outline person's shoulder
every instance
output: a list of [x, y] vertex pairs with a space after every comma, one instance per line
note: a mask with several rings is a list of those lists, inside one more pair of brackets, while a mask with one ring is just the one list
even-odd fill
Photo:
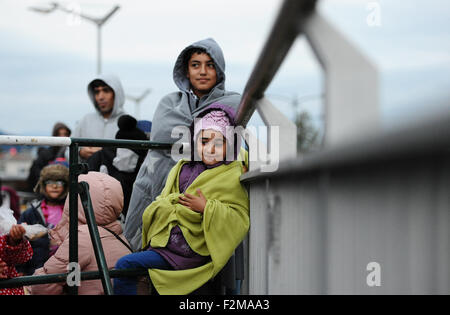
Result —
[[224, 99], [232, 100], [233, 101], [239, 103], [241, 99], [242, 95], [239, 93], [232, 91], [225, 91], [223, 96], [221, 97]]
[[225, 90], [224, 92], [224, 96], [234, 96], [241, 97], [241, 94], [237, 92], [233, 91]]
[[174, 92], [167, 94], [163, 97], [161, 99], [158, 104], [157, 110], [155, 111], [159, 112], [161, 111], [165, 112], [168, 110], [170, 110], [179, 105], [183, 97], [183, 92], [179, 91], [175, 92]]
[[30, 217], [36, 209], [31, 206], [26, 209], [26, 210], [22, 212], [20, 217], [19, 222], [27, 222], [30, 218]]
[[26, 216], [31, 214], [35, 212], [41, 205], [42, 201], [41, 199], [35, 199], [31, 201], [29, 206], [26, 210], [22, 212], [22, 215]]
[[18, 221], [18, 224], [25, 223], [32, 225], [30, 224], [36, 224], [38, 221], [39, 223], [38, 218], [39, 214], [37, 212], [35, 208], [30, 207], [22, 213]]
[[241, 161], [236, 160], [228, 164], [223, 164], [221, 168], [219, 169], [222, 177], [223, 176], [224, 176], [229, 179], [233, 178], [234, 179], [240, 179], [240, 177], [243, 173], [243, 166], [242, 161]]

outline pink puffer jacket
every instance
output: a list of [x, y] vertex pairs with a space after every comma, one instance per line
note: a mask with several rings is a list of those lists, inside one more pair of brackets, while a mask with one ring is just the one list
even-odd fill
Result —
[[[99, 172], [89, 172], [88, 175], [79, 175], [79, 182], [84, 181], [89, 184], [89, 189], [100, 236], [108, 267], [112, 269], [119, 258], [130, 253], [126, 246], [119, 241], [114, 235], [102, 227], [105, 227], [113, 231], [117, 234], [126, 242], [125, 238], [122, 234], [122, 229], [117, 218], [121, 212], [123, 207], [123, 194], [121, 184], [117, 180], [110, 176]], [[63, 217], [59, 224], [50, 233], [52, 240], [57, 243], [59, 247], [55, 254], [45, 263], [43, 267], [36, 270], [34, 275], [39, 275], [59, 273], [64, 273], [68, 272], [69, 257], [69, 240], [68, 236], [69, 226], [69, 198], [67, 198], [64, 208]], [[81, 272], [98, 270], [98, 268], [86, 220], [80, 199], [78, 197], [78, 255]], [[78, 289], [79, 295], [95, 295], [104, 294], [101, 280], [90, 280], [88, 281], [82, 281]], [[36, 285], [29, 287], [31, 294], [63, 294], [63, 290], [65, 283], [51, 283], [49, 284]]]

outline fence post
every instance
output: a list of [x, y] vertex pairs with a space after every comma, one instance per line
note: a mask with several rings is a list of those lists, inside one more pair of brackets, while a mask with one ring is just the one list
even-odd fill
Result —
[[[78, 195], [78, 153], [78, 143], [72, 143], [69, 148], [70, 161], [69, 168], [69, 263], [78, 263]], [[78, 295], [78, 286], [71, 286], [67, 288], [70, 295]]]
[[89, 192], [89, 185], [85, 182], [81, 182], [79, 185], [79, 190], [80, 196], [86, 219], [89, 231], [94, 250], [95, 255], [105, 295], [112, 295], [113, 293], [111, 281], [107, 264], [99, 234]]

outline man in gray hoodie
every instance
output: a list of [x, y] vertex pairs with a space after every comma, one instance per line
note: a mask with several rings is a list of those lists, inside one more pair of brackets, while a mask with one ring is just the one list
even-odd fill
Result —
[[[225, 91], [225, 62], [221, 48], [211, 37], [197, 42], [187, 47], [181, 52], [176, 61], [173, 72], [173, 79], [179, 90], [165, 96], [160, 102], [154, 114], [151, 136], [151, 141], [172, 143], [178, 140], [171, 137], [172, 131], [176, 126], [184, 126], [188, 128], [195, 117], [206, 107], [214, 102], [220, 102], [237, 109], [241, 98], [239, 93]], [[169, 172], [176, 162], [171, 158], [170, 151], [154, 150], [149, 150], [145, 160], [141, 167], [133, 187], [125, 225], [124, 234], [134, 250], [140, 249], [142, 245], [142, 213], [161, 192]]]
[[[115, 75], [101, 75], [89, 83], [87, 87], [88, 95], [96, 111], [88, 114], [87, 114], [78, 122], [73, 137], [82, 138], [114, 139], [118, 128], [117, 122], [120, 116], [125, 114], [123, 107], [125, 101], [125, 97], [121, 82]], [[86, 160], [94, 153], [102, 148], [99, 147], [82, 147], [80, 150], [80, 157]]]

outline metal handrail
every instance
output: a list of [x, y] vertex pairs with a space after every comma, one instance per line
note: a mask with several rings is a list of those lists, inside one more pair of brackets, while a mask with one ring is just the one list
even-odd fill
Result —
[[[70, 152], [69, 177], [69, 209], [70, 207], [69, 215], [70, 219], [69, 224], [69, 263], [78, 263], [78, 196], [79, 192], [78, 175], [82, 174], [87, 172], [87, 165], [79, 164], [78, 151], [79, 146], [101, 146], [116, 147], [135, 148], [161, 150], [166, 150], [171, 148], [173, 144], [169, 143], [159, 143], [146, 141], [132, 140], [89, 139], [83, 138], [71, 138]], [[103, 250], [99, 241], [98, 230], [95, 232], [95, 219], [91, 219], [91, 224], [88, 223], [100, 274], [102, 280], [102, 284], [106, 294], [112, 294], [112, 289], [109, 275], [104, 256]], [[68, 290], [70, 294], [74, 295], [78, 293], [78, 286], [71, 286]], [[83, 198], [89, 198], [83, 192]], [[98, 238], [96, 241], [96, 234]]]
[[265, 91], [271, 82], [282, 63], [295, 40], [301, 31], [306, 18], [313, 12], [317, 1], [315, 0], [285, 0], [279, 12], [274, 25], [261, 53], [255, 65], [244, 90], [242, 98], [237, 111], [237, 124], [245, 127], [256, 109], [257, 101], [263, 97]]
[[[59, 283], [67, 281], [67, 277], [71, 275], [70, 273], [59, 273], [57, 274], [38, 275], [24, 276], [7, 279], [0, 279], [0, 289], [5, 288], [10, 288], [23, 286], [28, 285], [35, 285], [51, 283]], [[124, 277], [143, 276], [149, 274], [147, 269], [137, 269], [123, 269], [119, 270], [113, 269], [108, 271], [110, 278]], [[93, 271], [80, 272], [80, 281], [91, 280], [95, 280], [100, 279], [101, 275], [99, 270]]]
[[[42, 145], [63, 146], [69, 146], [69, 263], [78, 263], [78, 194], [80, 194], [90, 233], [99, 270], [92, 272], [80, 272], [81, 280], [86, 280], [101, 279], [105, 294], [112, 294], [111, 277], [147, 275], [147, 269], [142, 269], [108, 270], [97, 227], [94, 214], [90, 200], [87, 183], [78, 183], [78, 176], [88, 171], [87, 165], [79, 162], [79, 146], [86, 146], [116, 147], [127, 148], [148, 149], [159, 150], [168, 150], [172, 148], [173, 143], [164, 143], [145, 141], [131, 140], [92, 139], [84, 138], [50, 137], [9, 136], [0, 136], [0, 143], [19, 145], [42, 146]], [[62, 273], [60, 274], [54, 274], [31, 276], [25, 276], [8, 279], [0, 279], [0, 288], [16, 287], [26, 285], [30, 285], [60, 282], [66, 282], [70, 273]], [[68, 294], [78, 294], [78, 286], [68, 286]]]

